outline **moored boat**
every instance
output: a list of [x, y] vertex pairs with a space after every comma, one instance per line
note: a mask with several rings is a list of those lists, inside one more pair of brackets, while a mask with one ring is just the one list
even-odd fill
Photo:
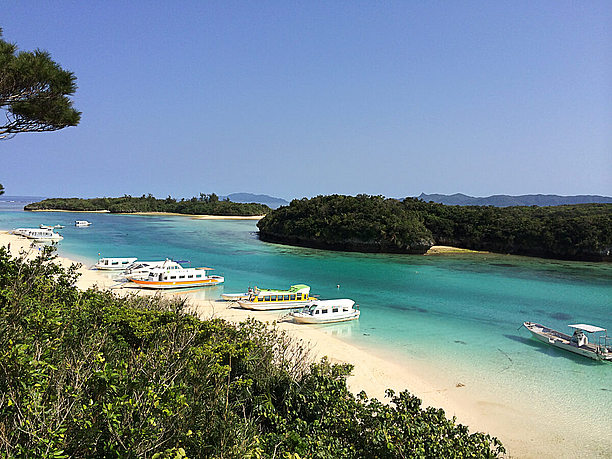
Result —
[[29, 228], [18, 228], [12, 231], [13, 234], [25, 237], [33, 240], [37, 242], [56, 242], [61, 240], [64, 238], [60, 234], [56, 233], [51, 229]]
[[300, 310], [292, 311], [289, 315], [295, 323], [314, 324], [322, 324], [349, 321], [358, 319], [360, 315], [360, 310], [353, 300], [347, 299], [335, 299], [333, 300], [317, 300], [310, 303]]
[[[607, 330], [603, 328], [591, 325], [581, 324], [567, 325], [575, 330], [572, 336], [563, 333], [533, 322], [524, 322], [523, 324], [531, 333], [533, 337], [540, 341], [558, 348], [580, 355], [596, 360], [612, 362], [612, 338], [607, 336]], [[589, 339], [585, 332], [594, 335], [594, 342], [589, 342]]]
[[138, 259], [135, 257], [122, 258], [100, 258], [94, 266], [93, 268], [100, 270], [124, 270]]
[[88, 221], [84, 220], [76, 220], [75, 222], [75, 226], [78, 227], [87, 227], [91, 225], [92, 223]]
[[300, 284], [291, 286], [289, 290], [260, 290], [256, 288], [249, 295], [248, 299], [239, 300], [238, 303], [242, 308], [254, 310], [265, 310], [288, 309], [303, 306], [313, 299], [310, 296], [310, 288], [308, 285]]
[[152, 270], [157, 269], [171, 270], [178, 269], [185, 269], [178, 262], [168, 259], [161, 261], [136, 261], [125, 268], [123, 273], [126, 277], [138, 279], [142, 280], [147, 278]]
[[207, 271], [213, 270], [210, 268], [200, 267], [202, 268], [181, 268], [173, 269], [155, 268], [150, 271], [148, 276], [144, 279], [127, 275], [128, 280], [134, 283], [141, 288], [158, 289], [164, 289], [187, 288], [211, 286], [220, 284], [224, 282], [223, 276], [207, 275]]

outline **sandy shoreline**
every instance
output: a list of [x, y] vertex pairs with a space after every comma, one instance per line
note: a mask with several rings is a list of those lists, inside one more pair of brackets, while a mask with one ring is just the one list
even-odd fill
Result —
[[[564, 438], [563, 427], [553, 416], [537, 418], [534, 414], [529, 400], [515, 403], [471, 383], [464, 385], [464, 374], [442, 374], [434, 362], [426, 362], [407, 358], [403, 359], [344, 341], [326, 331], [325, 326], [306, 326], [280, 321], [278, 327], [297, 339], [301, 339], [312, 349], [311, 354], [316, 360], [326, 355], [334, 363], [350, 363], [354, 365], [353, 375], [348, 378], [348, 385], [353, 392], [365, 391], [368, 396], [384, 400], [384, 393], [387, 388], [393, 388], [396, 392], [406, 389], [423, 400], [423, 407], [432, 406], [444, 409], [448, 417], [456, 416], [458, 422], [469, 426], [471, 432], [482, 431], [498, 437], [503, 442], [509, 453], [509, 457], [570, 457], [577, 456], [605, 457], [606, 452], [594, 447], [586, 452], [580, 442], [581, 438]], [[198, 299], [186, 295], [192, 307], [203, 318], [217, 317], [232, 321], [240, 321], [250, 317], [263, 321], [277, 321], [285, 315], [286, 311], [255, 312], [236, 308], [226, 302]], [[126, 288], [117, 289], [117, 284], [108, 273], [96, 271], [81, 267], [78, 288], [85, 289], [95, 285], [101, 289], [111, 288], [119, 294], [140, 293], [138, 289]], [[0, 246], [6, 246], [10, 241], [12, 254], [17, 255], [21, 249], [29, 252], [30, 256], [35, 256], [38, 250], [29, 240], [0, 231]], [[58, 256], [58, 261], [65, 266], [69, 266], [73, 260]], [[166, 293], [170, 295], [185, 295], [179, 291]]]
[[[128, 213], [117, 213], [120, 215], [134, 215], [157, 216], [175, 216], [188, 217], [193, 219], [210, 220], [261, 220], [266, 215], [250, 216], [227, 216], [217, 215], [195, 214], [187, 214], [168, 212], [130, 212]], [[79, 211], [55, 209], [38, 209], [34, 210], [28, 210], [28, 212], [64, 212], [87, 213], [111, 213], [107, 210], [87, 211]]]

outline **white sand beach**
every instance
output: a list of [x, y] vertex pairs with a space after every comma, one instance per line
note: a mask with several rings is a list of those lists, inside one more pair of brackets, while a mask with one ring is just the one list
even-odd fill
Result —
[[[423, 407], [430, 406], [444, 409], [448, 417], [455, 416], [458, 421], [469, 426], [470, 431], [482, 431], [498, 437], [504, 443], [510, 457], [556, 458], [561, 457], [610, 457], [610, 440], [595, 444], [588, 434], [579, 430], [568, 431], [572, 419], [563, 420], [553, 416], [538, 416], [534, 414], [532, 400], [527, 399], [508, 402], [491, 390], [485, 390], [476, 384], [464, 384], [461, 375], [447, 374], [441, 378], [441, 371], [433, 371], [436, 363], [406, 359], [400, 360], [395, 356], [350, 344], [326, 332], [324, 327], [318, 326], [299, 325], [280, 320], [277, 326], [292, 336], [305, 342], [311, 349], [313, 358], [318, 359], [326, 355], [334, 363], [350, 363], [354, 365], [353, 375], [347, 379], [350, 389], [356, 393], [363, 390], [370, 396], [383, 400], [385, 390], [392, 387], [396, 392], [406, 389], [423, 400]], [[195, 299], [185, 296], [202, 319], [215, 317], [233, 321], [240, 321], [250, 317], [271, 323], [285, 316], [285, 311], [265, 312], [251, 311], [238, 308], [227, 302]], [[78, 271], [82, 274], [76, 286], [83, 289], [95, 286], [101, 289], [116, 287], [116, 283], [109, 274], [82, 266]], [[23, 250], [32, 258], [39, 252], [38, 247], [26, 239], [0, 231], [0, 246], [10, 246], [11, 255], [16, 256]], [[114, 289], [119, 294], [142, 292], [132, 288]], [[68, 267], [73, 261], [67, 258], [58, 257], [58, 262]], [[181, 291], [164, 294], [169, 295], [182, 295]]]

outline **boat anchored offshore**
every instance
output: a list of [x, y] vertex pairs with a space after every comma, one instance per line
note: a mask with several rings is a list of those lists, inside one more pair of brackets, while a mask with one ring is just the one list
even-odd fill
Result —
[[185, 288], [211, 286], [220, 284], [224, 282], [224, 277], [213, 275], [207, 275], [207, 271], [212, 270], [212, 268], [181, 268], [174, 269], [156, 268], [151, 269], [148, 275], [145, 279], [128, 276], [127, 279], [142, 288], [159, 289], [164, 289]]
[[309, 294], [310, 288], [308, 285], [301, 284], [291, 286], [289, 290], [259, 290], [256, 286], [246, 299], [238, 300], [238, 303], [242, 308], [254, 310], [265, 310], [288, 309], [303, 306], [312, 300]]
[[129, 266], [135, 262], [138, 259], [134, 257], [132, 258], [100, 258], [94, 266], [95, 269], [102, 270], [125, 270]]
[[[606, 329], [592, 325], [582, 324], [567, 325], [574, 330], [574, 334], [570, 336], [536, 323], [528, 322], [522, 323], [532, 334], [537, 340], [564, 350], [596, 360], [612, 362], [612, 337], [608, 337]], [[588, 337], [584, 332], [589, 333], [594, 335], [597, 341], [593, 343], [589, 343]]]
[[75, 226], [78, 227], [87, 227], [91, 225], [92, 223], [88, 221], [84, 220], [76, 220], [75, 222]]
[[359, 306], [352, 300], [348, 299], [337, 299], [333, 300], [317, 300], [310, 303], [300, 310], [292, 311], [289, 315], [295, 323], [316, 324], [320, 324], [340, 322], [355, 320], [359, 318], [360, 314]]

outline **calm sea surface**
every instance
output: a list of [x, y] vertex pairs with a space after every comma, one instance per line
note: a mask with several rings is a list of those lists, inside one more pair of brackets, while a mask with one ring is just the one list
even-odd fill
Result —
[[[305, 283], [322, 298], [352, 298], [361, 306], [362, 316], [358, 322], [325, 326], [324, 330], [366, 348], [377, 349], [404, 359], [435, 363], [437, 371], [459, 375], [466, 382], [484, 384], [508, 402], [527, 396], [534, 401], [571, 414], [579, 422], [593, 422], [592, 430], [609, 436], [609, 416], [612, 411], [612, 364], [602, 364], [557, 350], [531, 339], [528, 332], [519, 326], [526, 320], [538, 322], [568, 333], [567, 323], [586, 323], [612, 329], [612, 265], [535, 259], [502, 255], [476, 254], [428, 257], [404, 255], [369, 255], [298, 248], [264, 243], [258, 240], [254, 221], [193, 220], [183, 217], [173, 217], [42, 212], [31, 213], [14, 210], [0, 210], [0, 229], [37, 226], [42, 223], [67, 225], [60, 233], [66, 238], [58, 245], [60, 253], [88, 264], [94, 263], [98, 256], [115, 257], [133, 256], [143, 260], [173, 259], [190, 261], [192, 266], [208, 266], [226, 278], [225, 285], [197, 291], [197, 296], [215, 299], [223, 292], [242, 292], [249, 286], [264, 288], [285, 288], [292, 284]], [[73, 227], [75, 219], [86, 219], [94, 223], [89, 229]]]

